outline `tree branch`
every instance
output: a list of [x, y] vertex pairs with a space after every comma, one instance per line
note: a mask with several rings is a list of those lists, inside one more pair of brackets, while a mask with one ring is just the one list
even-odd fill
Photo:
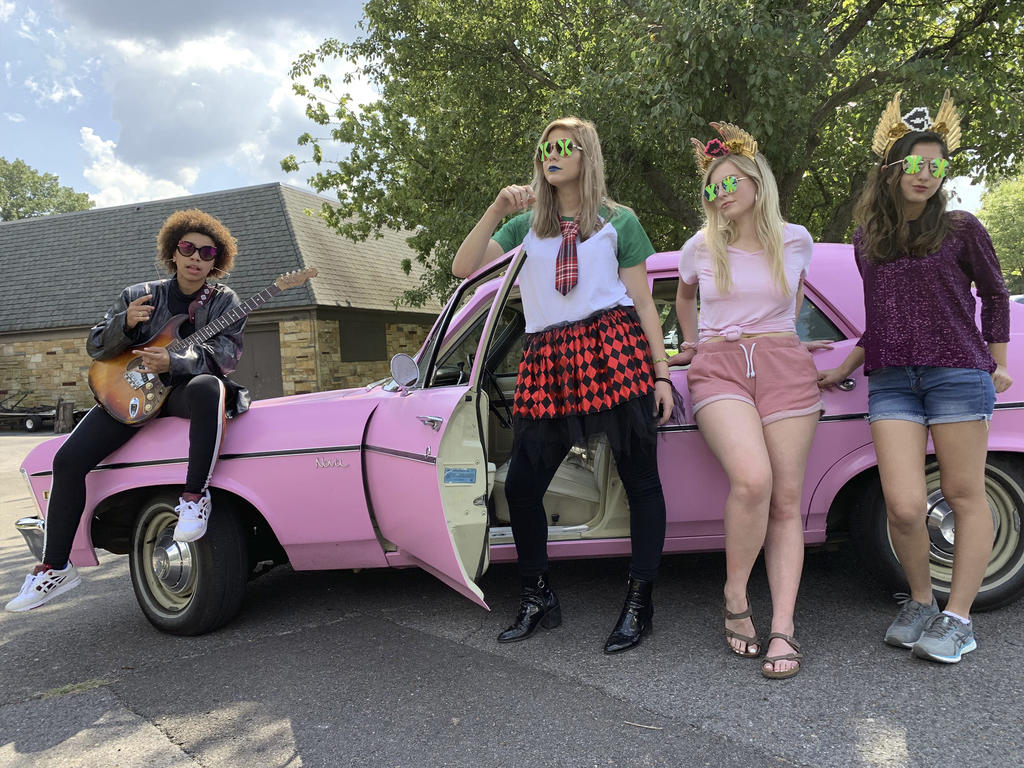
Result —
[[922, 47], [904, 61], [889, 70], [873, 70], [863, 75], [850, 85], [834, 93], [819, 106], [812, 116], [810, 121], [811, 129], [815, 132], [837, 107], [872, 88], [896, 78], [899, 71], [912, 62], [928, 59], [942, 59], [957, 51], [959, 45], [980, 26], [992, 20], [994, 11], [1000, 4], [1001, 0], [987, 0], [973, 18], [960, 24], [946, 42], [941, 45]]
[[861, 8], [851, 22], [839, 33], [820, 59], [821, 66], [827, 70], [838, 56], [873, 18], [881, 8], [887, 4], [889, 0], [872, 0]]
[[663, 204], [668, 215], [693, 230], [699, 228], [701, 222], [696, 210], [688, 202], [688, 198], [681, 198], [676, 192], [669, 179], [661, 169], [648, 162], [643, 162], [640, 174], [659, 202]]
[[528, 60], [511, 39], [506, 41], [504, 46], [506, 51], [511, 57], [513, 61], [523, 73], [545, 86], [551, 90], [560, 90], [561, 86], [550, 78], [545, 72], [534, 65]]

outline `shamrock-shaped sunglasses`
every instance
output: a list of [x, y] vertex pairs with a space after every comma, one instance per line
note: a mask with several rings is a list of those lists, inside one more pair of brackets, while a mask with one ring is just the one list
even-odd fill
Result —
[[542, 162], [557, 154], [564, 158], [570, 156], [574, 150], [582, 151], [582, 148], [574, 144], [571, 139], [559, 139], [553, 143], [549, 141], [542, 142], [537, 148], [537, 159]]
[[713, 202], [719, 195], [727, 193], [735, 193], [738, 187], [738, 181], [747, 179], [747, 177], [738, 177], [731, 175], [722, 178], [718, 184], [709, 184], [704, 187], [703, 192], [704, 198], [709, 202]]
[[927, 165], [930, 169], [932, 177], [940, 179], [945, 178], [947, 174], [949, 164], [949, 160], [944, 158], [935, 158], [928, 161], [923, 156], [917, 155], [908, 155], [901, 161], [902, 169], [905, 174], [915, 175], [921, 172]]

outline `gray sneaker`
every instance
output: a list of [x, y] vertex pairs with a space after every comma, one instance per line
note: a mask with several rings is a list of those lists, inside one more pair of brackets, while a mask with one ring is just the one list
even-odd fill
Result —
[[896, 618], [889, 627], [884, 638], [885, 643], [895, 647], [912, 648], [924, 632], [926, 624], [935, 616], [939, 614], [939, 609], [934, 596], [930, 605], [917, 602], [911, 599], [909, 595], [901, 594], [895, 596], [904, 598], [900, 602], [900, 609]]
[[973, 630], [973, 622], [965, 624], [950, 615], [940, 614], [931, 619], [920, 638], [914, 645], [912, 651], [913, 655], [919, 658], [946, 663], [959, 663], [963, 654], [975, 650], [977, 646]]

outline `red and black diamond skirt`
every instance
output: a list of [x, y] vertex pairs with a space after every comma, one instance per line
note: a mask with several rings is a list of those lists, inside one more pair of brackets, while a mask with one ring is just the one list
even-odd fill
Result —
[[[634, 307], [619, 307], [602, 311], [582, 320], [527, 335], [518, 374], [513, 406], [517, 434], [527, 431], [536, 438], [547, 432], [554, 443], [581, 443], [595, 433], [605, 433], [611, 443], [625, 447], [632, 432], [652, 441], [656, 435], [656, 422], [653, 412], [654, 373], [648, 344]], [[550, 422], [546, 424], [527, 424], [538, 421]]]

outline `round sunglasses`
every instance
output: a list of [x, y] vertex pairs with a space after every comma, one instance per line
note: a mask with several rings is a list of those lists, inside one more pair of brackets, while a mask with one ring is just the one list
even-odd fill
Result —
[[919, 173], [926, 167], [928, 167], [933, 178], [941, 179], [946, 177], [948, 170], [949, 160], [945, 158], [935, 158], [928, 160], [922, 156], [918, 155], [908, 155], [901, 162], [902, 169], [905, 174], [915, 175]]
[[198, 247], [192, 242], [185, 240], [180, 240], [177, 245], [177, 251], [183, 256], [188, 257], [198, 252], [200, 259], [204, 261], [212, 261], [216, 258], [218, 251], [216, 246], [206, 245]]
[[581, 147], [573, 143], [572, 139], [560, 139], [554, 142], [545, 141], [538, 145], [536, 152], [537, 160], [541, 162], [545, 161], [556, 154], [564, 158], [570, 156], [574, 150], [582, 151]]
[[713, 202], [720, 194], [732, 193], [736, 192], [738, 187], [738, 181], [747, 179], [747, 177], [738, 177], [731, 175], [722, 178], [719, 183], [706, 185], [703, 190], [703, 196], [709, 202]]

